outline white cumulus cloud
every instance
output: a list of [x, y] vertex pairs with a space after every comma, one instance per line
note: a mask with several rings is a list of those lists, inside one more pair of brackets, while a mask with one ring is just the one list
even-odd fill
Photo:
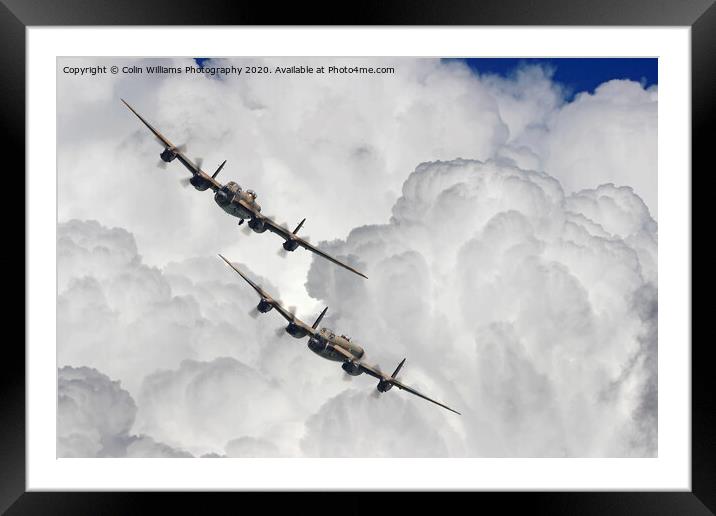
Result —
[[122, 388], [119, 381], [114, 381], [95, 369], [84, 367], [77, 368], [66, 366], [58, 370], [57, 457], [191, 457], [189, 453], [156, 441], [147, 435], [134, 435], [130, 433], [137, 410], [136, 404], [128, 392]]
[[[389, 224], [354, 229], [345, 242], [335, 243], [331, 250], [360, 256], [370, 282], [346, 282], [318, 270], [309, 272], [309, 292], [332, 306], [336, 326], [356, 334], [393, 363], [408, 355], [407, 375], [462, 410], [467, 455], [526, 456], [613, 456], [654, 454], [656, 414], [654, 405], [656, 334], [656, 224], [632, 189], [607, 185], [565, 197], [559, 182], [543, 173], [524, 171], [506, 163], [460, 160], [423, 164], [408, 178]], [[369, 431], [362, 418], [355, 417], [351, 434]], [[337, 417], [326, 409], [323, 418]], [[453, 417], [445, 412], [443, 426]]]

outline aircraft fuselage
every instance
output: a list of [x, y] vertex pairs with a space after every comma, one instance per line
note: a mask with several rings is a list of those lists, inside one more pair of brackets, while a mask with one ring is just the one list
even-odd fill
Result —
[[230, 182], [225, 185], [219, 190], [215, 191], [214, 198], [215, 202], [228, 214], [241, 219], [252, 219], [253, 213], [239, 202], [240, 200], [252, 207], [256, 212], [260, 212], [260, 207], [255, 201], [255, 193], [243, 191], [236, 183]]
[[334, 346], [338, 346], [350, 352], [356, 359], [360, 359], [365, 353], [362, 347], [354, 343], [348, 338], [342, 335], [337, 335], [329, 329], [325, 328], [320, 328], [318, 335], [309, 339], [308, 346], [310, 350], [325, 359], [340, 362], [345, 362], [345, 357], [330, 347], [326, 346], [326, 342], [330, 342]]

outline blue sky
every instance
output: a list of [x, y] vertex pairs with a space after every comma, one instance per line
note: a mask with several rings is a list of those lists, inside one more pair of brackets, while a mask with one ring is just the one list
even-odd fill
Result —
[[[553, 71], [553, 79], [564, 87], [567, 100], [571, 100], [576, 93], [584, 91], [593, 92], [598, 85], [612, 79], [628, 79], [639, 82], [648, 87], [658, 83], [658, 60], [654, 58], [462, 58], [455, 60], [465, 61], [474, 72], [481, 74], [494, 74], [507, 77], [515, 73], [518, 68], [527, 65], [539, 65], [547, 67]], [[196, 62], [200, 65], [209, 58], [195, 58]]]
[[646, 87], [657, 84], [658, 62], [657, 58], [467, 58], [458, 60], [466, 62], [471, 69], [479, 74], [494, 74], [502, 76], [510, 76], [519, 68], [526, 65], [541, 65], [553, 70], [553, 79], [565, 87], [568, 101], [572, 99], [575, 93], [584, 91], [593, 92], [598, 85], [606, 81], [614, 79], [629, 79], [641, 83]]

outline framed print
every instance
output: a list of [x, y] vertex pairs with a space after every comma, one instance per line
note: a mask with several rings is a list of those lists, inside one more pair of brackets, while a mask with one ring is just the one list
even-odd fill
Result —
[[691, 169], [703, 158], [711, 125], [715, 9], [710, 2], [597, 4], [556, 2], [522, 3], [377, 3], [344, 20], [319, 7], [268, 12], [248, 4], [211, 10], [194, 4], [50, 6], [46, 2], [4, 3], [6, 130], [11, 148], [24, 148], [26, 207], [26, 339], [24, 352], [16, 348], [8, 371], [2, 444], [4, 505], [10, 512], [91, 511], [92, 506], [132, 510], [142, 502], [127, 491], [472, 491], [508, 506], [525, 503], [543, 513], [583, 513], [708, 514], [714, 510], [711, 380], [701, 346], [691, 340]]

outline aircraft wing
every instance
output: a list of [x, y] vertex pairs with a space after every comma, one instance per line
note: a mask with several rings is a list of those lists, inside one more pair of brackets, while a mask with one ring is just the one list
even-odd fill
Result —
[[220, 189], [222, 185], [208, 174], [204, 172], [195, 164], [182, 152], [178, 150], [176, 146], [172, 143], [148, 122], [123, 99], [121, 99], [122, 101], [140, 120], [155, 136], [166, 148], [173, 149], [177, 159], [194, 175], [200, 175], [202, 178], [210, 183], [213, 190]]
[[340, 346], [338, 346], [328, 343], [329, 346], [344, 357], [345, 361], [350, 361], [356, 365], [365, 373], [379, 380], [385, 380], [390, 378], [390, 376], [383, 373], [377, 368], [369, 365], [356, 359], [354, 355]]
[[456, 414], [461, 415], [460, 413], [453, 409], [435, 400], [428, 397], [416, 390], [404, 384], [396, 379], [392, 378], [386, 378], [386, 380], [395, 386], [402, 390], [406, 390], [408, 392], [442, 407]]
[[316, 331], [299, 319], [293, 314], [284, 308], [278, 301], [274, 299], [259, 286], [249, 278], [231, 262], [221, 254], [218, 255], [223, 260], [249, 284], [259, 295], [263, 299], [272, 305], [277, 312], [289, 322], [293, 322], [299, 325], [307, 328], [311, 328], [312, 333]]
[[456, 414], [461, 415], [460, 413], [449, 407], [433, 399], [428, 397], [416, 390], [404, 384], [398, 380], [387, 374], [382, 372], [378, 368], [356, 360], [352, 354], [339, 346], [332, 346], [332, 348], [345, 357], [346, 361], [350, 361], [357, 365], [363, 372], [381, 381], [386, 381], [399, 388], [442, 407]]
[[293, 233], [287, 228], [278, 224], [268, 217], [262, 216], [262, 218], [268, 230], [278, 235], [285, 240], [292, 240], [298, 243], [299, 246], [324, 258], [362, 277], [368, 279], [365, 275], [354, 268], [346, 264], [335, 258], [309, 243], [309, 242]]

